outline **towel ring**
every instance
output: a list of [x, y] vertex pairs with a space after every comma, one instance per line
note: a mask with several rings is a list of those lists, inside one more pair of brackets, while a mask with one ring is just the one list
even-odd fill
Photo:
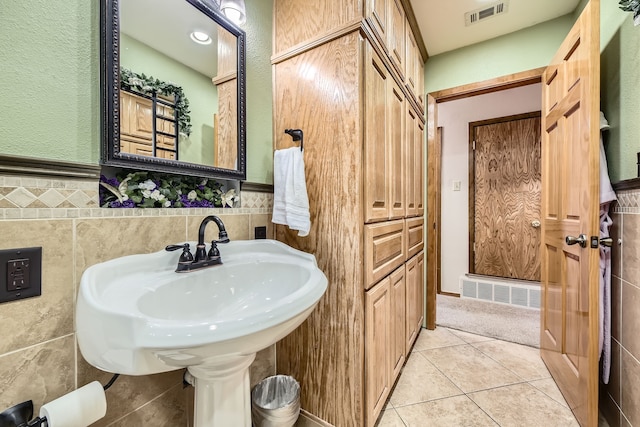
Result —
[[292, 137], [292, 138], [294, 142], [300, 141], [300, 148], [302, 152], [303, 150], [303, 131], [300, 129], [286, 129], [284, 132]]

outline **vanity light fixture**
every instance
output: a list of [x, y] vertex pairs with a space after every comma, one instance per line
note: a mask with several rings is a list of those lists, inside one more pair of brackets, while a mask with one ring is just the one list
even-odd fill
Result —
[[246, 9], [244, 0], [213, 0], [219, 8], [222, 13], [236, 25], [243, 25], [246, 21]]
[[213, 43], [211, 37], [207, 34], [203, 32], [199, 31], [194, 31], [190, 34], [190, 38], [195, 42], [199, 44], [206, 45]]

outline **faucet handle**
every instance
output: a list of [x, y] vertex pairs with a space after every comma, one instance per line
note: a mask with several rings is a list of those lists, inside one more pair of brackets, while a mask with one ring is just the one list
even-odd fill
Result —
[[193, 260], [193, 256], [190, 251], [190, 247], [189, 243], [186, 243], [182, 245], [169, 245], [165, 247], [166, 252], [167, 251], [173, 251], [181, 249], [183, 250], [183, 253], [180, 255], [179, 262], [192, 262]]
[[217, 247], [217, 241], [212, 241], [211, 243], [211, 247], [208, 253], [208, 258], [219, 258], [220, 256], [220, 252], [218, 248]]

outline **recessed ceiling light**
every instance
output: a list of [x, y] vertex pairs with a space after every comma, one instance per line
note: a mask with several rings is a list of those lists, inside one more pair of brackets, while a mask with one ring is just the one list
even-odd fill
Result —
[[212, 41], [211, 37], [207, 34], [203, 32], [197, 31], [195, 31], [190, 34], [190, 38], [195, 42], [200, 44], [207, 45], [212, 43]]

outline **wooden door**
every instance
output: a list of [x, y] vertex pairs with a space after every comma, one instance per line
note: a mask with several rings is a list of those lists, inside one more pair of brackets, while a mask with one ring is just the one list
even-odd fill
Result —
[[421, 281], [419, 277], [419, 266], [418, 264], [419, 254], [409, 260], [405, 265], [406, 269], [406, 315], [405, 338], [405, 353], [409, 354], [412, 346], [416, 339], [419, 331], [417, 327], [419, 318], [418, 319], [419, 313], [418, 301], [420, 297], [420, 292], [419, 285]]
[[390, 204], [389, 219], [403, 218], [405, 215], [405, 149], [404, 128], [405, 99], [401, 88], [391, 77], [388, 82], [388, 96], [387, 103], [388, 117], [387, 121], [388, 125], [388, 141], [389, 171], [387, 176], [389, 193], [388, 197]]
[[469, 123], [471, 148], [470, 191], [470, 229], [471, 233], [470, 258], [470, 272], [476, 274], [536, 281], [540, 281], [540, 206], [541, 192], [540, 169], [540, 147], [541, 129], [540, 112]]
[[[599, 63], [599, 0], [591, 0], [587, 5], [542, 77], [543, 90], [542, 117], [542, 181], [543, 189], [542, 212], [542, 264], [541, 275], [542, 297], [541, 324], [541, 355], [558, 386], [581, 426], [598, 426], [598, 279], [599, 253], [597, 245], [599, 204]], [[586, 235], [586, 248], [578, 244], [568, 245], [566, 239], [570, 236], [577, 237]], [[592, 245], [591, 236], [597, 241]]]
[[366, 0], [366, 18], [383, 47], [386, 47], [388, 37], [389, 13], [390, 11], [389, 2], [394, 0]]
[[387, 277], [374, 287], [365, 293], [365, 359], [366, 371], [365, 375], [366, 405], [366, 425], [372, 427], [375, 423], [386, 402], [390, 389], [389, 379], [391, 375], [390, 368], [391, 353], [390, 328], [392, 316], [391, 305], [390, 277]]

